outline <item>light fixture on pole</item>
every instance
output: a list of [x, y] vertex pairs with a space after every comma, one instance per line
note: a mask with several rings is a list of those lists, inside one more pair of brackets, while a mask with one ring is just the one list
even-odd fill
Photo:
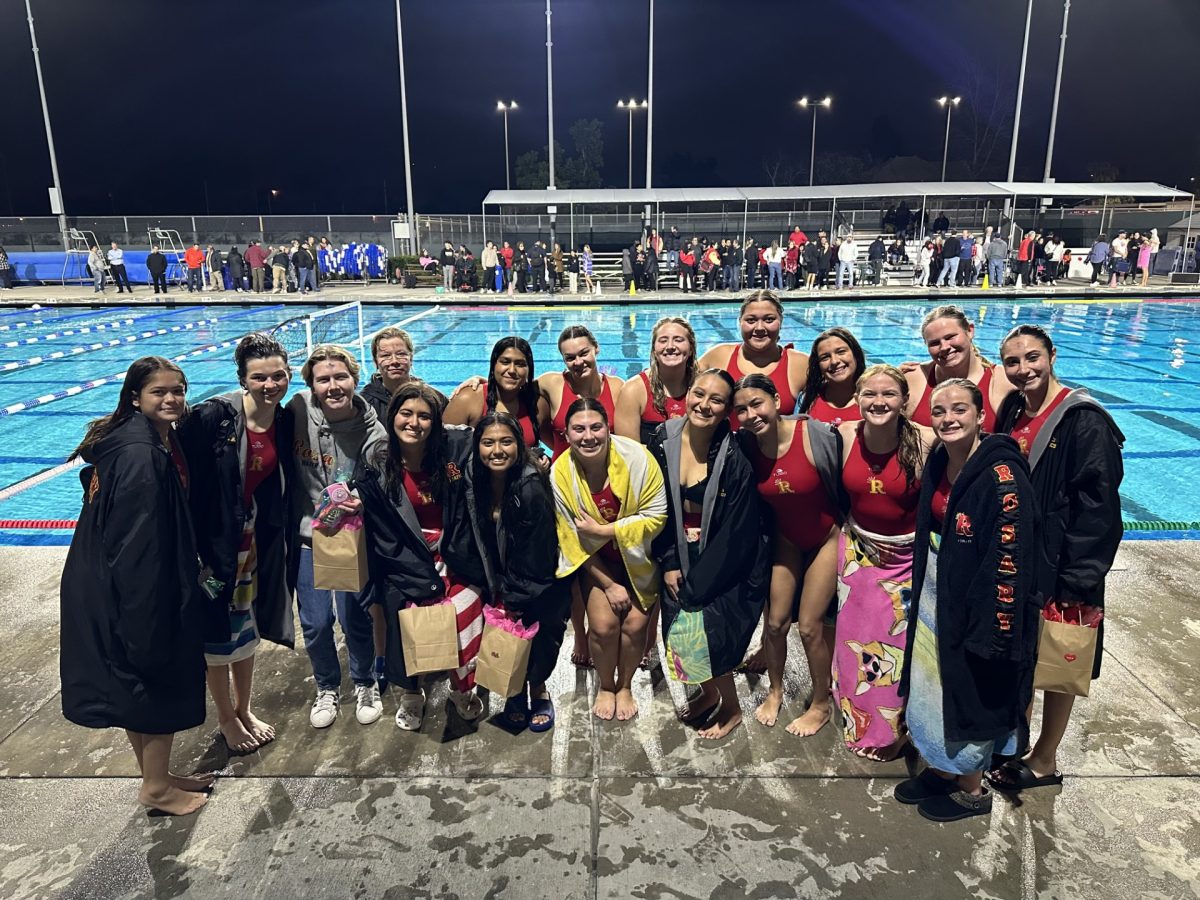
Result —
[[936, 103], [946, 108], [946, 121], [943, 160], [941, 175], [941, 181], [945, 183], [948, 158], [948, 145], [950, 130], [951, 113], [953, 108], [957, 106], [961, 101], [961, 97], [957, 96], [952, 98], [944, 96], [936, 99]]
[[832, 98], [827, 96], [820, 100], [810, 100], [806, 95], [796, 102], [799, 107], [805, 109], [812, 108], [812, 136], [810, 152], [810, 186], [814, 185], [815, 165], [815, 144], [818, 107], [831, 108]]
[[497, 111], [503, 112], [504, 126], [505, 163], [506, 185], [506, 190], [511, 189], [510, 176], [508, 114], [511, 110], [515, 110], [519, 106], [515, 100], [506, 104], [502, 101], [497, 102]]
[[1053, 99], [1047, 150], [1043, 181], [1049, 183], [1051, 170], [1061, 88], [1062, 77], [1067, 37], [1067, 28], [1071, 3], [1071, 0], [1064, 0], [1063, 20]]
[[633, 142], [633, 112], [638, 109], [648, 109], [649, 104], [647, 100], [638, 101], [632, 98], [629, 100], [617, 100], [617, 108], [628, 110], [629, 126], [629, 153], [628, 176], [628, 187], [632, 190], [632, 164]]
[[37, 44], [34, 21], [30, 0], [26, 0], [27, 17], [31, 40], [31, 47], [35, 62], [35, 67], [48, 145], [53, 183], [53, 189], [51, 193], [51, 212], [58, 215], [60, 231], [65, 249], [69, 247], [66, 219], [55, 149], [40, 59], [40, 50]]

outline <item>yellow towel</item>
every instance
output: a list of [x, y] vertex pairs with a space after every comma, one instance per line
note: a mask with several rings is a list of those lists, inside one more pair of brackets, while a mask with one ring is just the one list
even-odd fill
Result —
[[[651, 553], [651, 541], [665, 527], [667, 516], [667, 500], [661, 471], [651, 455], [639, 442], [612, 434], [608, 459], [608, 479], [611, 490], [621, 504], [620, 518], [615, 522], [615, 543], [620, 552], [639, 604], [645, 610], [650, 610], [659, 598], [660, 575]], [[604, 522], [593, 500], [582, 472], [569, 451], [562, 454], [553, 465], [551, 476], [556, 506], [556, 525], [560, 551], [557, 578], [566, 577], [574, 572], [606, 543], [603, 539], [579, 534], [574, 520], [581, 510], [599, 522]]]

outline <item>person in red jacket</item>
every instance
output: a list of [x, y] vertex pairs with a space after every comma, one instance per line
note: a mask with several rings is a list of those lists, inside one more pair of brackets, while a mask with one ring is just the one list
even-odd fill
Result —
[[267, 254], [257, 240], [252, 240], [243, 256], [244, 260], [250, 271], [252, 293], [262, 293], [265, 289], [265, 265], [267, 258]]
[[1027, 286], [1032, 284], [1034, 279], [1033, 265], [1034, 261], [1034, 245], [1038, 236], [1035, 231], [1029, 231], [1019, 244], [1017, 261], [1018, 265], [1017, 286], [1021, 287], [1023, 283]]
[[203, 267], [205, 260], [205, 256], [198, 243], [194, 243], [186, 252], [184, 256], [188, 277], [188, 290], [190, 293], [203, 291]]

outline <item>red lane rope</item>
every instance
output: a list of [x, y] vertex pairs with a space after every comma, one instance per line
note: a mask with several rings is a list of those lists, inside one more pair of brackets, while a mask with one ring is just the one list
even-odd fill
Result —
[[60, 519], [32, 520], [10, 519], [0, 519], [0, 529], [26, 529], [30, 530], [51, 529], [72, 529], [76, 527], [78, 520]]

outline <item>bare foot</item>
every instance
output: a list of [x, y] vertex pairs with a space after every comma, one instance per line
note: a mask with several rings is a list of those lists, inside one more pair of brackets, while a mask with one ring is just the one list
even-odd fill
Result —
[[828, 701], [813, 703], [803, 714], [792, 721], [786, 728], [789, 734], [804, 737], [813, 735], [820, 731], [829, 721], [831, 716], [831, 709]]
[[891, 744], [883, 747], [851, 747], [851, 751], [861, 758], [877, 762], [889, 762], [895, 760], [903, 751], [909, 740], [906, 734]]
[[775, 725], [782, 702], [782, 692], [777, 694], [769, 691], [766, 698], [755, 710], [755, 717], [762, 724], [770, 728]]
[[619, 691], [616, 695], [616, 718], [620, 721], [627, 721], [638, 715], [638, 706], [630, 690], [627, 689]]
[[183, 776], [172, 774], [168, 776], [172, 786], [182, 791], [189, 792], [207, 791], [213, 787], [216, 777], [213, 773], [206, 773], [201, 775]]
[[707, 728], [698, 731], [699, 737], [710, 740], [717, 740], [725, 737], [742, 723], [742, 712], [740, 707], [734, 706], [727, 712], [722, 705], [714, 722]]
[[241, 754], [251, 753], [259, 748], [259, 742], [250, 734], [239, 718], [235, 718], [220, 724], [219, 728], [222, 736], [231, 752]]
[[592, 709], [593, 713], [597, 718], [608, 721], [613, 719], [616, 712], [616, 696], [614, 692], [601, 689], [597, 691], [596, 699]]
[[194, 813], [204, 806], [208, 799], [208, 795], [204, 793], [187, 791], [171, 786], [160, 792], [151, 792], [144, 785], [138, 796], [138, 802], [150, 809], [152, 814], [156, 812], [161, 815], [186, 815]]
[[271, 742], [275, 737], [275, 731], [273, 727], [259, 719], [250, 712], [238, 712], [238, 718], [244, 727], [257, 742], [261, 745]]
[[748, 674], [764, 674], [767, 670], [767, 664], [766, 649], [765, 645], [760, 645], [747, 656], [741, 666], [742, 670]]

